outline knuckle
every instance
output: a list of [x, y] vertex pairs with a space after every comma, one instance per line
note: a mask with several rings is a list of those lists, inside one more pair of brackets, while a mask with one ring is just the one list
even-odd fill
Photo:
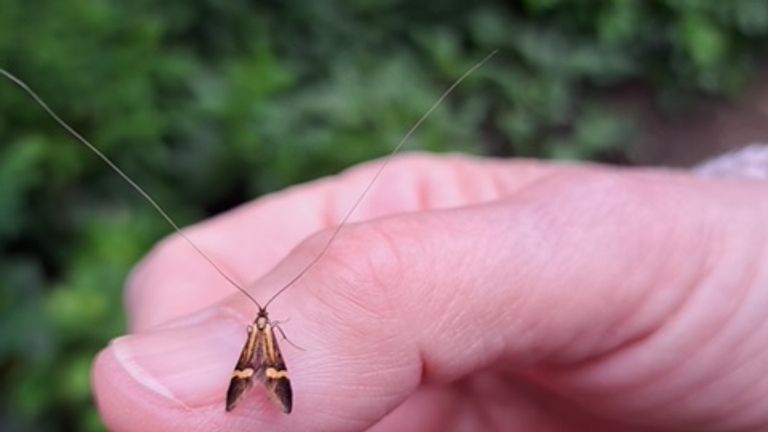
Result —
[[170, 262], [172, 262], [182, 255], [184, 245], [183, 245], [180, 237], [176, 234], [167, 236], [156, 243], [134, 269], [134, 274], [148, 273], [152, 273], [152, 270], [158, 267], [163, 267]]
[[594, 197], [613, 198], [631, 195], [636, 189], [636, 183], [630, 176], [612, 172], [595, 171], [586, 173], [581, 172], [565, 174], [557, 178], [559, 188], [562, 195], [571, 195], [583, 200], [586, 197]]
[[555, 176], [541, 185], [545, 190], [537, 188], [533, 191], [536, 197], [535, 207], [548, 219], [569, 225], [585, 223], [590, 225], [599, 220], [623, 220], [629, 213], [638, 214], [646, 212], [648, 207], [642, 201], [652, 199], [643, 181], [632, 176], [608, 171], [596, 171], [588, 172], [570, 172]]
[[181, 266], [187, 267], [185, 261], [190, 259], [190, 255], [187, 250], [188, 246], [179, 235], [173, 234], [164, 238], [154, 245], [151, 249], [132, 270], [127, 279], [126, 286], [126, 296], [129, 301], [147, 295], [148, 291], [159, 295], [161, 290], [171, 290], [174, 285], [166, 282], [176, 277], [176, 272], [170, 271]]
[[[402, 272], [402, 252], [389, 234], [376, 223], [366, 223], [346, 226], [318, 264], [311, 277], [312, 281], [307, 287], [311, 294], [326, 306], [335, 321], [355, 326], [358, 331], [366, 331], [366, 325], [380, 326], [383, 321], [395, 320], [397, 305], [398, 279]], [[306, 247], [316, 250], [318, 244], [326, 242], [330, 232], [323, 231], [307, 241]]]
[[580, 187], [590, 196], [602, 199], [605, 202], [610, 202], [615, 200], [623, 202], [629, 198], [634, 198], [643, 195], [638, 193], [643, 188], [642, 182], [637, 180], [635, 176], [611, 172], [602, 172], [598, 173], [592, 173], [582, 178]]
[[437, 156], [422, 152], [413, 151], [394, 155], [389, 163], [389, 166], [392, 171], [409, 172], [415, 170], [426, 168], [431, 168], [438, 167], [443, 165], [448, 156]]

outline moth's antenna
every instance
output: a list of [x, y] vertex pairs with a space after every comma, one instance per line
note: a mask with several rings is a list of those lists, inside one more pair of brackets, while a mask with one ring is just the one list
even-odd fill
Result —
[[252, 301], [259, 309], [263, 309], [256, 299], [246, 290], [242, 287], [231, 277], [209, 256], [192, 241], [179, 227], [174, 221], [154, 199], [142, 188], [125, 173], [110, 159], [96, 147], [82, 136], [58, 116], [27, 84], [17, 77], [4, 69], [0, 67], [0, 73], [23, 90], [30, 96], [63, 128], [70, 134], [99, 157], [121, 177], [137, 192], [151, 204], [154, 208], [172, 227], [179, 235], [227, 281]]
[[280, 295], [292, 286], [306, 274], [324, 255], [341, 230], [346, 224], [354, 212], [395, 155], [404, 145], [421, 125], [463, 81], [497, 54], [498, 50], [494, 50], [469, 69], [448, 87], [426, 112], [422, 116], [408, 131], [387, 156], [356, 200], [336, 227], [318, 254], [287, 283], [279, 290], [265, 303], [264, 308], [266, 308]]

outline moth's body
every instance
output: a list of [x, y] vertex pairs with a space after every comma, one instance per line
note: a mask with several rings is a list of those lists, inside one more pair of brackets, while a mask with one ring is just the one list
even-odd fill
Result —
[[275, 337], [273, 327], [268, 317], [266, 310], [261, 308], [252, 324], [247, 327], [247, 339], [232, 375], [227, 393], [226, 410], [231, 411], [253, 385], [254, 380], [262, 383], [265, 387], [270, 398], [286, 413], [290, 413], [292, 409], [292, 391], [285, 364]]

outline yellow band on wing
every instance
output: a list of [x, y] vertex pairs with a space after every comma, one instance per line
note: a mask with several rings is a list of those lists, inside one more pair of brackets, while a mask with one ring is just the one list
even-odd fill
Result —
[[279, 371], [274, 368], [270, 367], [266, 369], [265, 373], [267, 378], [273, 379], [288, 378], [288, 376], [287, 371], [283, 370]]
[[241, 379], [247, 379], [252, 377], [255, 371], [251, 368], [247, 368], [241, 371], [239, 370], [234, 370], [232, 374], [233, 379], [234, 378]]

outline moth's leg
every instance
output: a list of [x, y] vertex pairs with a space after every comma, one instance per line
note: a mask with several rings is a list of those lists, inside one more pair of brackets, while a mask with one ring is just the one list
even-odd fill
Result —
[[270, 320], [271, 325], [274, 327], [278, 327], [282, 324], [288, 323], [290, 321], [290, 317], [283, 320]]
[[283, 339], [295, 348], [301, 351], [305, 351], [307, 350], [303, 348], [293, 342], [288, 338], [287, 337], [285, 333], [280, 326], [281, 322], [282, 323], [288, 322], [288, 320], [283, 320], [285, 321], [272, 321], [272, 328], [278, 331]]

